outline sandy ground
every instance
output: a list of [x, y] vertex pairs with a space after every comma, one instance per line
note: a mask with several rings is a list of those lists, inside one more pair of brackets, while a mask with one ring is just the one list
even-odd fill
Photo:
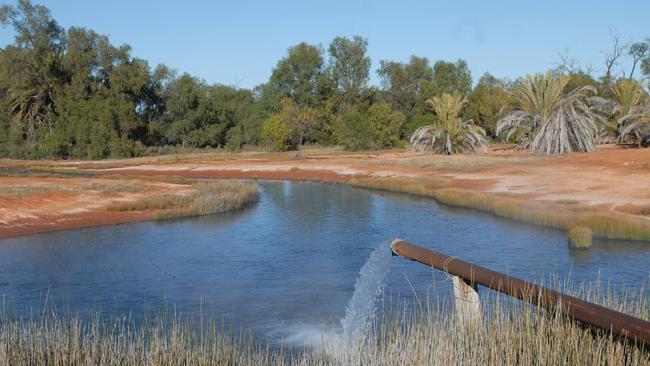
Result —
[[[365, 177], [407, 177], [411, 179], [446, 179], [452, 187], [499, 193], [527, 199], [546, 201], [559, 201], [599, 207], [649, 219], [650, 203], [650, 149], [630, 149], [614, 146], [600, 146], [595, 153], [545, 157], [498, 146], [487, 154], [452, 156], [425, 155], [395, 151], [350, 154], [333, 149], [305, 150], [301, 157], [294, 153], [214, 153], [89, 162], [66, 161], [62, 162], [43, 161], [31, 162], [5, 160], [0, 162], [0, 168], [35, 168], [53, 171], [83, 171], [103, 175], [146, 175], [150, 176], [177, 175], [185, 177], [308, 180], [345, 183], [354, 178]], [[135, 192], [120, 192], [118, 187], [111, 194], [85, 189], [89, 183], [116, 184], [122, 180], [87, 178], [36, 178], [39, 183], [67, 187], [65, 191], [27, 192], [20, 197], [4, 198], [0, 195], [0, 237], [66, 228], [149, 219], [153, 212], [108, 212], [105, 207], [115, 202], [134, 200], [160, 191], [179, 191], [184, 186], [148, 182], [147, 190]], [[32, 177], [5, 177], [0, 177], [0, 188], [28, 184], [36, 179]]]
[[175, 193], [182, 194], [188, 191], [187, 186], [152, 182], [141, 182], [137, 180], [116, 180], [81, 178], [67, 178], [23, 176], [15, 177], [0, 176], [0, 238], [62, 229], [145, 220], [150, 219], [154, 212], [151, 210], [135, 212], [118, 212], [106, 210], [109, 205], [133, 201], [159, 193]]

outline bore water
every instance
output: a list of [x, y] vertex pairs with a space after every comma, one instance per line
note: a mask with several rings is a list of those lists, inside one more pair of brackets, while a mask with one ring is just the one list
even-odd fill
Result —
[[392, 251], [389, 242], [383, 242], [373, 251], [364, 265], [361, 269], [359, 275], [356, 280], [354, 292], [346, 308], [346, 315], [341, 321], [342, 338], [354, 345], [369, 331], [373, 319], [376, 313], [376, 306], [378, 297], [382, 293], [390, 267], [392, 259]]
[[385, 285], [387, 275], [391, 269], [392, 251], [388, 242], [384, 242], [372, 251], [366, 262], [362, 267], [356, 280], [353, 294], [347, 305], [345, 316], [340, 321], [340, 326], [333, 329], [322, 324], [318, 325], [299, 324], [291, 327], [289, 334], [285, 339], [287, 343], [296, 346], [307, 346], [318, 349], [330, 354], [334, 357], [339, 358], [351, 351], [358, 350], [362, 339], [370, 332], [373, 319], [376, 315], [376, 305]]

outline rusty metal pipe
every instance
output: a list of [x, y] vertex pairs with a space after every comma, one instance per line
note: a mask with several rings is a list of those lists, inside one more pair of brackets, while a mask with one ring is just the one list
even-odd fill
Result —
[[612, 333], [646, 347], [650, 350], [650, 322], [592, 303], [519, 279], [466, 262], [459, 259], [429, 250], [398, 239], [392, 242], [391, 247], [394, 254], [432, 267], [462, 278], [472, 285], [481, 285], [553, 311], [559, 311], [572, 319]]

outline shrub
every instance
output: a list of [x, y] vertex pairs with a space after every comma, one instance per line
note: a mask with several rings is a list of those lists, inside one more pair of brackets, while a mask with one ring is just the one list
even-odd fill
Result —
[[275, 151], [286, 151], [292, 148], [291, 141], [291, 130], [279, 115], [273, 115], [264, 122], [261, 133], [261, 139], [263, 144]]

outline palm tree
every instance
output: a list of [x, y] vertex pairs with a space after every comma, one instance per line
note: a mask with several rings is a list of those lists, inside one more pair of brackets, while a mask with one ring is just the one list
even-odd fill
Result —
[[604, 117], [597, 125], [597, 129], [595, 141], [596, 144], [609, 144], [619, 142], [619, 127], [617, 122], [617, 118], [613, 116], [618, 104], [612, 99], [606, 98], [599, 96], [593, 96], [588, 99], [591, 109], [596, 113]]
[[593, 108], [607, 117], [600, 130], [599, 137], [602, 141], [609, 143], [617, 142], [622, 143], [634, 143], [643, 144], [644, 138], [650, 135], [650, 98], [638, 81], [631, 79], [621, 79], [612, 88], [612, 92], [613, 98], [592, 97], [590, 100]]
[[52, 116], [54, 108], [52, 89], [44, 87], [40, 90], [33, 89], [20, 92], [16, 91], [8, 106], [10, 114], [26, 131], [28, 145], [32, 146], [35, 144], [36, 130], [41, 127], [47, 127], [50, 132], [52, 132]]
[[529, 75], [526, 81], [520, 83], [512, 93], [514, 103], [510, 106], [510, 112], [497, 122], [497, 135], [510, 139], [514, 136], [518, 137], [520, 149], [531, 149], [542, 154], [562, 154], [570, 152], [589, 152], [594, 150], [594, 139], [596, 132], [596, 122], [601, 118], [588, 106], [587, 97], [596, 93], [596, 89], [591, 86], [580, 87], [568, 93], [563, 92], [571, 78], [557, 73], [548, 72], [544, 74]]
[[650, 133], [650, 101], [647, 94], [636, 80], [627, 79], [618, 81], [614, 89], [614, 93], [616, 106], [614, 112], [617, 117], [616, 122], [619, 129], [619, 142], [633, 142], [640, 145], [644, 137]]
[[436, 119], [432, 125], [424, 126], [417, 129], [413, 134], [410, 140], [414, 151], [423, 151], [430, 149], [437, 153], [446, 154], [468, 152], [476, 152], [480, 149], [486, 152], [488, 143], [486, 138], [484, 129], [479, 126], [475, 125], [472, 119], [464, 121], [460, 116], [460, 112], [467, 102], [467, 98], [460, 95], [451, 95], [444, 92], [440, 97], [435, 96], [427, 100], [426, 104], [433, 109]]
[[637, 114], [628, 114], [619, 121], [621, 127], [620, 134], [621, 140], [626, 140], [635, 142], [641, 147], [650, 147], [650, 102]]

